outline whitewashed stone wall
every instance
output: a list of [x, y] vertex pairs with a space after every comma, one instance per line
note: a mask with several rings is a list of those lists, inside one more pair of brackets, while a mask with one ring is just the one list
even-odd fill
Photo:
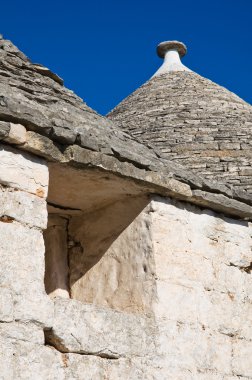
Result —
[[[3, 145], [0, 150], [0, 340], [0, 380], [25, 379], [47, 380], [52, 379], [115, 380], [119, 379], [138, 380], [196, 379], [203, 380], [247, 380], [252, 378], [252, 325], [251, 229], [246, 222], [241, 222], [221, 217], [212, 212], [167, 199], [155, 198], [120, 236], [109, 252], [114, 254], [116, 266], [109, 271], [107, 265], [98, 265], [100, 271], [107, 271], [108, 284], [116, 276], [120, 284], [120, 274], [125, 275], [116, 258], [125, 247], [131, 247], [135, 254], [127, 254], [128, 259], [134, 262], [134, 255], [139, 255], [136, 261], [145, 274], [151, 269], [153, 280], [153, 292], [149, 292], [148, 308], [133, 309], [129, 312], [111, 309], [97, 305], [88, 305], [76, 300], [57, 298], [53, 301], [46, 295], [44, 287], [44, 270], [45, 266], [43, 232], [47, 225], [46, 199], [48, 183], [48, 171], [46, 162]], [[143, 239], [148, 239], [148, 263], [141, 249], [146, 249]], [[104, 278], [105, 273], [101, 273], [102, 286], [106, 285]], [[99, 289], [99, 276], [94, 275]], [[136, 242], [129, 240], [132, 233]], [[126, 282], [123, 276], [123, 287]]]
[[[45, 357], [44, 336], [43, 329], [52, 324], [53, 314], [53, 304], [45, 293], [44, 286], [44, 244], [42, 231], [47, 225], [47, 217], [46, 200], [48, 185], [48, 171], [46, 163], [42, 160], [33, 157], [6, 146], [0, 146], [0, 262], [0, 379], [31, 379], [33, 369], [30, 365], [36, 356], [41, 356], [41, 362]], [[39, 371], [41, 366], [38, 362], [33, 365]], [[47, 378], [42, 370], [41, 378]]]
[[252, 305], [251, 301], [252, 277], [250, 270], [252, 258], [251, 249], [251, 230], [248, 223], [221, 217], [208, 210], [204, 210], [185, 204], [157, 198], [151, 203], [150, 208], [152, 215], [152, 231], [156, 269], [157, 298], [153, 308], [159, 332], [159, 357], [161, 369], [157, 378], [168, 379], [234, 379], [238, 376], [248, 378], [252, 378]]
[[[48, 341], [62, 351], [73, 352], [65, 354], [66, 366], [66, 378], [111, 379], [190, 380], [219, 380], [252, 379], [252, 363], [250, 359], [252, 351], [251, 300], [252, 279], [250, 271], [251, 263], [251, 229], [248, 223], [226, 218], [208, 210], [202, 210], [188, 204], [156, 197], [118, 238], [88, 275], [87, 292], [96, 286], [99, 297], [94, 293], [93, 301], [97, 306], [86, 305], [74, 300], [56, 300], [54, 324], [48, 335]], [[114, 302], [115, 297], [125, 288], [124, 268], [120, 267], [120, 256], [127, 252], [130, 245], [134, 254], [128, 255], [129, 264], [122, 262], [128, 268], [135, 265], [136, 285], [139, 281], [140, 267], [154, 276], [153, 291], [149, 293], [148, 309], [136, 308], [135, 299], [130, 292], [128, 298], [123, 295], [121, 303]], [[111, 281], [118, 283], [116, 291], [110, 289]], [[148, 241], [148, 255], [144, 244], [143, 239]], [[102, 307], [104, 303], [119, 311]], [[130, 241], [130, 236], [134, 237], [136, 241]], [[99, 296], [104, 293], [105, 301]], [[146, 256], [151, 262], [146, 264]], [[109, 286], [104, 290], [106, 286], [105, 277]], [[137, 237], [132, 231], [138, 231]], [[142, 296], [146, 299], [144, 289]], [[126, 307], [129, 313], [123, 312]]]

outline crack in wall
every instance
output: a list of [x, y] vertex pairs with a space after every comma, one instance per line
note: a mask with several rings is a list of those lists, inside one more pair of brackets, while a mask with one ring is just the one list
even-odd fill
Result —
[[[55, 334], [53, 328], [49, 328], [51, 329], [44, 329], [45, 343], [46, 346], [50, 346], [57, 350], [59, 352], [63, 354], [74, 354], [86, 356], [94, 356], [99, 357], [104, 359], [115, 360], [119, 360], [117, 359], [122, 358], [124, 357], [112, 352], [111, 353], [111, 354], [103, 352], [104, 351], [100, 350], [96, 352], [90, 352], [83, 350], [76, 351], [68, 349], [63, 343], [61, 339]], [[71, 334], [72, 335], [75, 340], [77, 338], [75, 337]]]
[[230, 262], [229, 266], [235, 267], [239, 269], [243, 272], [245, 272], [249, 274], [252, 273], [252, 262], [249, 262], [251, 263], [247, 266], [240, 266]]
[[82, 212], [82, 210], [78, 208], [65, 207], [61, 205], [51, 202], [47, 201], [47, 204], [50, 206], [54, 207], [54, 208], [66, 211], [78, 211]]

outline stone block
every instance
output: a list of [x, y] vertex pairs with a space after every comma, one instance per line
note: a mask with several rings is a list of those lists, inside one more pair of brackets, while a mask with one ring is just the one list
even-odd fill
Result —
[[20, 148], [36, 155], [37, 156], [46, 158], [49, 161], [62, 161], [65, 159], [64, 158], [61, 152], [58, 147], [54, 144], [54, 142], [47, 137], [43, 136], [32, 131], [28, 131], [26, 134], [26, 141]]
[[7, 186], [17, 189], [32, 193], [42, 198], [47, 198], [49, 176], [47, 166], [44, 160], [37, 158], [27, 154], [5, 146], [0, 146], [0, 183]]
[[123, 356], [136, 356], [149, 354], [155, 350], [155, 336], [152, 318], [142, 317], [138, 315], [124, 313], [115, 311], [108, 308], [103, 308], [92, 305], [86, 305], [74, 300], [60, 299], [54, 299], [55, 306], [53, 328], [47, 332], [47, 341], [59, 349], [64, 352], [73, 352], [112, 358], [117, 358]]
[[44, 287], [44, 245], [42, 233], [38, 230], [27, 227], [20, 224], [15, 221], [8, 223], [2, 221], [0, 224], [0, 232], [1, 236], [0, 245], [0, 284], [1, 288], [7, 288], [12, 292], [14, 305], [14, 319], [22, 321], [36, 321], [36, 323], [48, 326], [52, 317], [53, 310], [53, 306], [48, 296], [46, 295]]
[[10, 128], [9, 132], [8, 137], [5, 138], [5, 141], [11, 144], [17, 144], [17, 145], [25, 143], [26, 139], [26, 129], [23, 125], [19, 124], [10, 123]]
[[6, 341], [10, 340], [13, 341], [25, 341], [29, 343], [39, 344], [43, 345], [44, 343], [44, 333], [42, 327], [40, 327], [33, 323], [11, 322], [13, 323], [1, 323], [0, 326], [0, 338]]
[[64, 372], [64, 363], [62, 354], [58, 352], [51, 347], [24, 342], [15, 342], [14, 347], [15, 362], [14, 367], [14, 375], [13, 379], [28, 380], [50, 380], [66, 380]]
[[240, 170], [239, 171], [239, 175], [244, 176], [252, 176], [252, 168], [250, 167], [246, 167], [248, 168], [243, 168]]
[[4, 138], [8, 137], [10, 129], [10, 123], [8, 122], [0, 121], [0, 140], [4, 139]]
[[40, 228], [45, 229], [47, 225], [47, 204], [44, 199], [32, 194], [22, 191], [14, 191], [10, 188], [3, 187], [2, 188], [0, 184], [0, 218], [5, 216], [11, 219], [15, 219], [16, 221]]
[[220, 143], [220, 150], [239, 150], [240, 148], [240, 143], [236, 142], [222, 142], [224, 143]]

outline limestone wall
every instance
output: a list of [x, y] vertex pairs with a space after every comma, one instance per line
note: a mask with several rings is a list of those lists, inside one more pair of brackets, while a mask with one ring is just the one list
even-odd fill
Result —
[[252, 286], [251, 263], [252, 259], [251, 248], [251, 229], [246, 222], [224, 218], [208, 210], [201, 210], [190, 205], [157, 198], [151, 203], [150, 210], [152, 214], [152, 231], [157, 282], [157, 298], [153, 308], [159, 331], [159, 344], [161, 367], [160, 378], [169, 378], [165, 376], [169, 371], [181, 373], [170, 378], [191, 379], [232, 379], [236, 376], [252, 378], [252, 304], [251, 292]]
[[[146, 206], [146, 199], [136, 202], [139, 208], [134, 218], [130, 210], [124, 218], [124, 231], [120, 233], [121, 226], [110, 241], [106, 240], [107, 249], [96, 263], [85, 274], [80, 287], [75, 289], [77, 293], [87, 289], [88, 299], [82, 297], [78, 300], [57, 297], [52, 300], [46, 295], [44, 283], [45, 255], [43, 232], [47, 227], [46, 199], [48, 184], [48, 170], [45, 161], [3, 145], [0, 151], [0, 314], [0, 380], [25, 379], [47, 380], [52, 379], [115, 380], [119, 379], [138, 380], [196, 379], [203, 380], [247, 380], [252, 378], [252, 331], [251, 229], [248, 223], [222, 217], [214, 213], [187, 204], [156, 197]], [[102, 211], [97, 226], [90, 218], [90, 229], [81, 224], [76, 237], [83, 233], [82, 242], [85, 256], [85, 241], [99, 224], [103, 231], [110, 230], [101, 222]], [[101, 247], [101, 238], [98, 245], [89, 245], [89, 255], [93, 248]], [[72, 227], [74, 231], [78, 219], [74, 219]], [[110, 217], [106, 225], [114, 226]], [[53, 280], [61, 281], [61, 277], [52, 277]], [[62, 246], [62, 253], [66, 256], [66, 249]], [[45, 234], [50, 233], [50, 223]], [[104, 217], [110, 214], [106, 208]], [[132, 223], [125, 226], [126, 219]]]
[[[92, 380], [94, 376], [99, 379], [121, 379], [121, 370], [125, 379], [180, 379], [231, 380], [252, 378], [252, 366], [250, 358], [252, 351], [252, 314], [251, 291], [252, 287], [251, 268], [251, 228], [248, 223], [224, 217], [208, 210], [202, 210], [188, 204], [156, 197], [145, 208], [112, 244], [102, 257], [83, 277], [80, 283], [76, 283], [75, 291], [81, 302], [70, 300], [55, 300], [55, 317], [52, 329], [48, 332], [47, 341], [63, 352], [75, 352], [75, 356], [67, 353], [67, 374], [75, 372], [80, 377], [84, 367]], [[92, 354], [98, 358], [79, 357], [77, 353]], [[85, 256], [85, 233], [82, 242]], [[85, 230], [85, 226], [80, 227], [79, 233]], [[85, 301], [96, 305], [86, 305]], [[105, 305], [113, 309], [101, 307]]]
[[0, 146], [0, 153], [0, 267], [0, 379], [26, 379], [31, 378], [31, 372], [28, 376], [29, 364], [35, 355], [43, 354], [44, 344], [44, 336], [43, 329], [52, 324], [53, 314], [53, 304], [45, 293], [44, 286], [44, 244], [42, 231], [47, 225], [46, 199], [48, 186], [48, 169], [44, 161], [25, 154], [6, 146]]

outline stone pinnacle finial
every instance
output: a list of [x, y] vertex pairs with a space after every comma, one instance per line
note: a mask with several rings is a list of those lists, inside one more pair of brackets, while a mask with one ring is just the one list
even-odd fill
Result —
[[182, 64], [180, 58], [184, 56], [186, 54], [187, 50], [186, 46], [181, 42], [177, 41], [164, 41], [166, 42], [161, 42], [157, 47], [157, 55], [165, 60], [159, 69], [153, 76], [153, 77], [161, 75], [169, 72], [180, 71], [192, 71]]
[[187, 49], [186, 45], [181, 42], [177, 41], [163, 41], [165, 42], [161, 42], [157, 47], [157, 53], [160, 58], [164, 58], [167, 52], [171, 50], [174, 50], [178, 52], [180, 56], [181, 57], [182, 57], [187, 53]]

